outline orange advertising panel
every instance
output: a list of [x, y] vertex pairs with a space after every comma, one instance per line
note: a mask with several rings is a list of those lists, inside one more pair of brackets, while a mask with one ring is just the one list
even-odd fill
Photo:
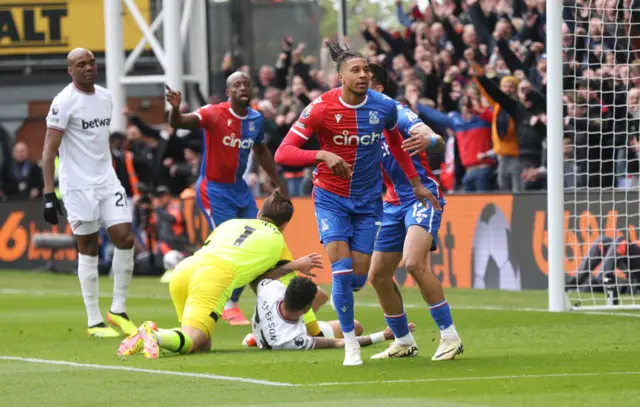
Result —
[[[485, 289], [489, 288], [515, 290], [526, 289], [543, 289], [547, 288], [548, 246], [546, 195], [541, 193], [514, 195], [448, 195], [439, 235], [437, 249], [429, 255], [429, 267], [446, 287]], [[637, 202], [637, 196], [614, 192], [596, 202], [586, 197], [569, 197], [581, 203], [567, 205], [565, 209], [566, 251], [565, 268], [570, 275], [575, 270], [599, 236], [614, 237], [624, 235], [629, 242], [637, 241], [637, 229], [640, 223], [638, 210], [626, 202]], [[36, 249], [32, 241], [37, 233], [71, 233], [69, 225], [64, 221], [56, 227], [47, 226], [42, 217], [42, 204], [38, 201], [0, 203], [0, 268], [31, 269], [42, 267], [48, 260], [55, 260], [58, 268], [75, 268], [77, 255], [74, 249], [60, 250], [53, 254], [51, 250]], [[325, 268], [319, 274], [318, 283], [331, 283], [330, 263], [319, 240], [312, 198], [294, 198], [295, 211], [293, 219], [284, 234], [288, 245], [296, 258], [314, 251], [323, 255]], [[190, 242], [197, 247], [209, 234], [208, 225], [193, 199], [180, 201], [185, 221], [185, 230]], [[411, 286], [415, 284], [401, 265], [396, 272], [396, 279], [400, 285]]]

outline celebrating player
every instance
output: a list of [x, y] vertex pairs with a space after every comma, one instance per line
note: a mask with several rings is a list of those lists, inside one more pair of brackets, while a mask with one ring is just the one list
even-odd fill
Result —
[[[402, 139], [396, 128], [397, 110], [393, 100], [377, 92], [369, 90], [370, 71], [367, 61], [359, 54], [332, 44], [330, 48], [332, 57], [336, 62], [342, 87], [326, 93], [307, 106], [289, 132], [276, 153], [276, 163], [294, 166], [307, 166], [319, 163], [314, 175], [314, 197], [318, 230], [331, 262], [332, 272], [332, 295], [345, 340], [345, 354], [344, 365], [362, 365], [359, 346], [354, 330], [354, 292], [365, 286], [378, 223], [382, 214], [382, 179], [379, 166], [382, 158], [382, 151], [379, 143], [384, 129], [390, 130], [388, 139], [389, 149], [414, 187], [414, 192], [420, 200], [429, 199], [439, 208], [438, 200], [421, 183], [410, 157], [401, 147]], [[323, 148], [319, 151], [307, 151], [300, 148], [315, 132]]]
[[[382, 161], [383, 177], [387, 191], [385, 197], [383, 221], [377, 237], [371, 265], [371, 282], [376, 290], [388, 324], [397, 340], [386, 350], [373, 356], [372, 359], [417, 356], [418, 348], [410, 331], [399, 290], [392, 278], [402, 258], [408, 272], [412, 275], [429, 307], [432, 316], [441, 333], [440, 345], [432, 360], [448, 360], [463, 352], [463, 346], [454, 326], [449, 306], [444, 296], [444, 292], [439, 280], [427, 269], [428, 252], [436, 250], [437, 235], [445, 202], [441, 189], [431, 172], [425, 152], [427, 148], [435, 152], [444, 151], [444, 141], [430, 129], [407, 107], [397, 103], [398, 113], [398, 128], [404, 137], [403, 148], [411, 152], [415, 166], [422, 182], [439, 200], [440, 208], [428, 203], [424, 205], [415, 198], [412, 187], [406, 179], [401, 169], [386, 150], [386, 138], [382, 142], [384, 152]], [[371, 87], [382, 93], [390, 80], [387, 73], [381, 66], [370, 64], [372, 74]]]
[[258, 219], [234, 219], [219, 225], [211, 234], [201, 249], [192, 256], [179, 263], [170, 282], [170, 294], [181, 325], [180, 329], [158, 329], [155, 323], [148, 321], [141, 326], [136, 334], [130, 336], [122, 342], [118, 351], [119, 356], [131, 355], [141, 351], [146, 358], [158, 358], [160, 348], [174, 352], [184, 353], [211, 350], [211, 337], [222, 309], [233, 289], [248, 284], [266, 272], [266, 278], [278, 279], [296, 270], [305, 275], [313, 276], [311, 269], [323, 267], [321, 256], [315, 253], [290, 262], [283, 259], [289, 254], [281, 234], [293, 215], [292, 202], [277, 191], [264, 201]]
[[95, 84], [97, 67], [94, 55], [88, 50], [79, 48], [71, 51], [67, 57], [68, 71], [73, 81], [55, 97], [48, 113], [43, 155], [44, 199], [44, 219], [52, 225], [58, 224], [58, 215], [64, 215], [64, 210], [54, 191], [54, 170], [56, 156], [59, 150], [60, 160], [59, 185], [68, 219], [78, 246], [78, 275], [88, 318], [88, 335], [99, 337], [117, 337], [121, 333], [105, 325], [98, 305], [98, 231], [101, 222], [106, 228], [110, 238], [115, 246], [112, 268], [114, 279], [113, 301], [107, 316], [108, 321], [128, 335], [137, 329], [126, 314], [126, 298], [134, 267], [131, 211], [128, 207], [126, 193], [114, 171], [109, 143], [109, 128], [112, 112], [112, 102], [110, 92]]
[[[272, 156], [264, 141], [264, 119], [262, 115], [249, 107], [252, 87], [249, 76], [241, 72], [236, 72], [228, 77], [226, 93], [230, 100], [216, 105], [207, 105], [189, 114], [180, 114], [181, 93], [171, 90], [167, 85], [167, 100], [171, 104], [170, 125], [175, 128], [204, 128], [204, 156], [200, 177], [197, 182], [196, 197], [198, 205], [208, 222], [211, 229], [228, 220], [237, 218], [255, 219], [258, 212], [255, 200], [248, 186], [242, 177], [247, 166], [250, 151], [252, 151], [263, 169], [280, 190], [286, 193], [286, 186], [280, 179]], [[239, 287], [233, 294], [223, 313], [222, 317], [232, 325], [249, 325], [250, 323], [242, 313], [237, 303], [244, 287]]]
[[[281, 281], [264, 278], [259, 278], [250, 284], [257, 294], [257, 304], [253, 319], [253, 341], [260, 349], [287, 350], [302, 350], [336, 348], [345, 348], [345, 341], [339, 338], [341, 332], [337, 321], [324, 322], [326, 328], [324, 337], [315, 337], [310, 335], [305, 327], [303, 315], [311, 309], [318, 290], [317, 285], [305, 277], [294, 277], [286, 287]], [[394, 339], [391, 329], [387, 328], [386, 331], [357, 337], [359, 344], [364, 347]], [[363, 327], [356, 321], [356, 334], [360, 336]]]

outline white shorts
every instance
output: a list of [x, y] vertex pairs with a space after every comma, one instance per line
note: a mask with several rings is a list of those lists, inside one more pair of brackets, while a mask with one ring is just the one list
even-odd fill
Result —
[[129, 204], [124, 188], [118, 183], [110, 187], [98, 189], [74, 190], [66, 192], [63, 196], [63, 202], [67, 214], [67, 218], [75, 235], [86, 235], [96, 233], [101, 225], [107, 228], [117, 224], [132, 222], [131, 210]]

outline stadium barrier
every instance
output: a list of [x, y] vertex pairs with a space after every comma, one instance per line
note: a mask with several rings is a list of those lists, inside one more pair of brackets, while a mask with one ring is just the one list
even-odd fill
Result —
[[[446, 287], [487, 289], [496, 288], [511, 290], [530, 289], [543, 289], [547, 288], [548, 252], [546, 195], [539, 193], [513, 195], [507, 194], [451, 195], [447, 197], [447, 203], [439, 236], [438, 250], [430, 256], [430, 268]], [[629, 241], [637, 241], [636, 230], [639, 224], [639, 208], [630, 206], [627, 202], [637, 202], [637, 197], [630, 199], [629, 194], [638, 192], [604, 192], [590, 195], [565, 208], [565, 223], [579, 222], [580, 227], [566, 228], [566, 270], [577, 270], [582, 257], [588, 252], [590, 245], [602, 234], [612, 237], [627, 227]], [[47, 225], [42, 217], [42, 204], [38, 201], [0, 203], [0, 269], [19, 269], [30, 270], [44, 267], [51, 258], [51, 250], [35, 247], [32, 236], [42, 233], [71, 233], [69, 225], [65, 221], [54, 227]], [[325, 254], [318, 238], [312, 198], [294, 198], [295, 212], [293, 220], [285, 232], [285, 238], [294, 256], [315, 252]], [[196, 244], [202, 242], [210, 232], [193, 199], [180, 201], [186, 224], [186, 232], [191, 242]], [[72, 267], [76, 259], [75, 249], [56, 250], [54, 261], [62, 267]], [[404, 286], [415, 285], [412, 279], [401, 267], [396, 274], [397, 281]], [[331, 282], [330, 264], [325, 256], [325, 269], [318, 273], [318, 281], [324, 283]]]

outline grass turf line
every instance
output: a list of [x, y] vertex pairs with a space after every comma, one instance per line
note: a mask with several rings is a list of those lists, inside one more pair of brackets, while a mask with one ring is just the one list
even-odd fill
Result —
[[[50, 406], [113, 405], [117, 403], [141, 403], [207, 405], [302, 405], [319, 406], [341, 404], [373, 406], [399, 402], [409, 406], [540, 406], [632, 406], [640, 396], [637, 374], [619, 374], [637, 372], [640, 359], [634, 339], [640, 334], [635, 318], [615, 318], [608, 315], [554, 314], [539, 312], [470, 310], [463, 307], [545, 308], [547, 300], [545, 292], [514, 292], [447, 290], [447, 298], [452, 305], [454, 318], [465, 343], [466, 354], [452, 363], [434, 363], [429, 360], [437, 345], [438, 334], [426, 308], [408, 308], [409, 319], [419, 324], [415, 335], [421, 351], [419, 358], [385, 361], [366, 361], [363, 367], [347, 368], [342, 366], [342, 350], [302, 352], [269, 352], [242, 349], [240, 343], [248, 329], [220, 324], [214, 336], [214, 353], [187, 356], [177, 355], [153, 361], [135, 357], [121, 362], [115, 354], [119, 340], [87, 338], [84, 333], [86, 318], [76, 277], [0, 271], [0, 288], [8, 290], [42, 290], [42, 295], [0, 294], [0, 354], [70, 362], [243, 378], [302, 385], [284, 388], [231, 381], [209, 380], [141, 372], [44, 365], [4, 360], [0, 361], [0, 405], [34, 405], [45, 402]], [[152, 318], [165, 327], [175, 327], [176, 318], [167, 294], [167, 287], [152, 279], [134, 279], [128, 312], [138, 322]], [[356, 316], [369, 332], [384, 328], [383, 312], [373, 307], [356, 307]], [[405, 302], [419, 306], [421, 299], [416, 289], [402, 289]], [[375, 292], [367, 287], [355, 297], [360, 303], [376, 303]], [[241, 304], [248, 315], [253, 308], [253, 294], [245, 292]], [[320, 311], [321, 320], [335, 319], [335, 314], [329, 307]], [[363, 349], [364, 359], [380, 351], [384, 345]], [[102, 292], [108, 293], [113, 281], [101, 279]], [[76, 291], [78, 295], [49, 295], [47, 290], [62, 292]], [[110, 300], [101, 297], [101, 308], [106, 312]], [[335, 382], [339, 385], [317, 385]]]

